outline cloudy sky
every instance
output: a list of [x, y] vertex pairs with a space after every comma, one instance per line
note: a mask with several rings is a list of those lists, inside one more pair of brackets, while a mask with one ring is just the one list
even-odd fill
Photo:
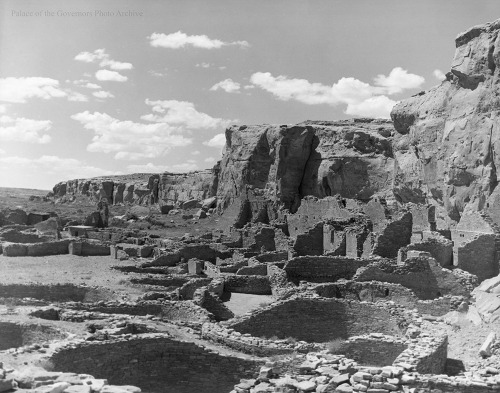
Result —
[[439, 83], [449, 69], [453, 55], [455, 35], [467, 28], [500, 17], [500, 3], [496, 0], [310, 0], [210, 0], [83, 1], [51, 0], [17, 1], [3, 0], [0, 4], [0, 186], [50, 189], [56, 182], [74, 178], [142, 172], [183, 172], [212, 167], [221, 156], [225, 127], [231, 124], [296, 123], [309, 119], [330, 120], [357, 117], [388, 117], [395, 102]]

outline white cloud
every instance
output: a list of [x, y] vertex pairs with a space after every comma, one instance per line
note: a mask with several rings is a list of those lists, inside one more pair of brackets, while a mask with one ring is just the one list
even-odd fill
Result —
[[384, 117], [383, 114], [387, 114], [387, 118], [389, 115], [396, 102], [387, 97], [388, 96], [375, 96], [362, 101], [358, 103], [354, 103], [348, 104], [345, 113], [349, 115], [375, 118], [380, 117]]
[[46, 99], [66, 97], [67, 93], [60, 88], [59, 81], [50, 78], [38, 77], [21, 77], [19, 78], [11, 77], [0, 78], [0, 101], [16, 103], [25, 103], [28, 98], [39, 98]]
[[194, 151], [193, 152], [192, 150], [191, 155], [199, 155], [200, 153], [200, 151], [196, 150]]
[[397, 66], [390, 72], [389, 76], [379, 75], [375, 78], [376, 87], [351, 77], [340, 79], [331, 86], [324, 85], [320, 83], [312, 83], [304, 79], [293, 79], [282, 75], [275, 77], [269, 73], [256, 72], [249, 78], [252, 84], [271, 93], [279, 99], [284, 101], [293, 100], [311, 105], [325, 104], [335, 106], [343, 104], [348, 106], [345, 113], [356, 116], [365, 116], [389, 118], [391, 109], [395, 102], [383, 94], [391, 95], [402, 92], [403, 90], [417, 88], [424, 82], [424, 78], [410, 73]]
[[51, 137], [43, 132], [50, 130], [52, 126], [52, 122], [48, 120], [37, 120], [22, 118], [13, 118], [5, 115], [0, 117], [0, 141], [11, 141], [29, 143], [45, 144], [51, 142]]
[[115, 153], [114, 158], [136, 160], [140, 159], [158, 157], [173, 147], [177, 147], [186, 146], [192, 143], [192, 139], [178, 134], [183, 131], [169, 124], [161, 123], [146, 124], [129, 121], [121, 121], [112, 117], [105, 113], [93, 112], [85, 111], [71, 116], [71, 118], [81, 123], [85, 129], [93, 131], [94, 135], [91, 143], [87, 146], [87, 150], [91, 152]]
[[142, 116], [141, 119], [149, 121], [167, 123], [171, 125], [182, 126], [191, 129], [211, 129], [225, 127], [232, 121], [219, 118], [214, 118], [205, 113], [199, 112], [196, 110], [194, 104], [189, 102], [176, 100], [154, 101], [147, 99], [146, 104], [151, 106], [154, 113]]
[[5, 150], [0, 148], [0, 155], [5, 155], [6, 153], [6, 151]]
[[226, 140], [224, 132], [216, 135], [213, 138], [205, 142], [203, 142], [203, 144], [211, 147], [221, 147], [225, 146]]
[[128, 77], [125, 76], [115, 71], [104, 70], [102, 69], [98, 70], [95, 74], [96, 79], [100, 81], [107, 81], [124, 82], [128, 80]]
[[105, 91], [99, 90], [101, 91], [94, 92], [91, 94], [97, 98], [103, 99], [110, 98], [114, 98], [114, 95], [111, 93], [107, 91]]
[[410, 74], [405, 70], [400, 67], [394, 67], [391, 71], [387, 77], [381, 74], [374, 78], [375, 85], [382, 87], [381, 92], [387, 94], [396, 94], [401, 92], [407, 89], [412, 89], [420, 87], [425, 81], [424, 77], [414, 74]]
[[81, 102], [86, 102], [88, 101], [88, 97], [83, 94], [76, 92], [72, 92], [74, 91], [68, 93], [68, 101]]
[[0, 105], [0, 114], [5, 113], [7, 109], [6, 105]]
[[207, 157], [204, 161], [204, 162], [209, 163], [215, 162], [216, 160], [215, 158], [210, 156], [211, 157]]
[[94, 63], [99, 62], [100, 67], [108, 67], [114, 70], [120, 71], [121, 70], [129, 70], [133, 68], [133, 65], [130, 63], [116, 61], [111, 59], [109, 55], [105, 51], [105, 49], [98, 49], [93, 52], [82, 52], [76, 55], [74, 59], [78, 61], [89, 63]]
[[194, 66], [198, 67], [205, 68], [210, 68], [211, 66], [211, 64], [209, 63], [203, 62], [202, 63], [198, 63]]
[[248, 47], [249, 43], [246, 41], [240, 41], [226, 42], [216, 39], [212, 39], [205, 35], [188, 35], [178, 30], [176, 33], [167, 34], [159, 33], [154, 33], [149, 36], [150, 45], [154, 47], [158, 47], [174, 49], [182, 48], [188, 46], [192, 46], [196, 48], [209, 49], [218, 49], [224, 46], [233, 45], [244, 47]]
[[32, 159], [17, 156], [7, 157], [0, 157], [0, 166], [1, 170], [11, 173], [23, 173], [30, 174], [43, 172], [46, 175], [56, 175], [61, 180], [109, 175], [122, 174], [119, 172], [106, 170], [92, 166], [73, 158], [62, 158], [55, 156], [44, 155], [38, 158]]
[[166, 72], [162, 72], [153, 70], [150, 70], [149, 72], [152, 76], [159, 77], [163, 77], [167, 75], [167, 73]]
[[183, 172], [192, 171], [198, 169], [197, 165], [192, 163], [187, 163], [171, 165], [156, 165], [150, 162], [150, 163], [138, 165], [128, 165], [127, 168], [128, 172], [135, 173], [150, 173], [173, 172]]
[[[73, 84], [90, 89], [101, 89], [101, 86], [98, 85], [94, 83], [92, 83], [85, 79], [81, 79], [79, 80], [75, 80], [74, 79]], [[66, 82], [70, 82], [68, 79]]]
[[232, 79], [228, 78], [213, 85], [210, 89], [212, 91], [216, 91], [220, 89], [225, 91], [229, 93], [239, 93], [240, 88], [240, 84], [236, 82], [235, 83]]
[[90, 89], [100, 89], [101, 87], [102, 86], [92, 83], [87, 83], [83, 86]]
[[433, 72], [433, 76], [440, 81], [442, 81], [446, 79], [446, 74], [442, 71], [438, 69], [435, 69]]

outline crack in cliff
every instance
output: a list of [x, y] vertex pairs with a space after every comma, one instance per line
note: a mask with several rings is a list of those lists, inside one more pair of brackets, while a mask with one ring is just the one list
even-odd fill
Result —
[[304, 198], [305, 194], [304, 189], [305, 177], [310, 164], [313, 160], [313, 153], [316, 149], [319, 144], [319, 139], [316, 133], [316, 131], [313, 127], [313, 136], [310, 143], [309, 148], [309, 154], [302, 171], [302, 175], [301, 180], [298, 186], [297, 192], [298, 198], [290, 208], [291, 213], [295, 213], [300, 206], [302, 198]]
[[497, 171], [494, 158], [494, 151], [492, 142], [493, 132], [493, 123], [490, 128], [489, 140], [488, 145], [488, 153], [486, 157], [485, 158], [485, 163], [486, 165], [490, 164], [491, 166], [490, 176], [489, 183], [490, 189], [489, 191], [491, 196], [491, 192], [492, 193], [498, 184]]

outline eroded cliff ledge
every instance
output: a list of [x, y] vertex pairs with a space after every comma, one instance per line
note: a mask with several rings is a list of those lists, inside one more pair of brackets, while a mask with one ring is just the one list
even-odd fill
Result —
[[395, 128], [401, 135], [393, 145], [396, 166], [394, 176], [394, 194], [400, 202], [423, 202], [427, 199], [441, 207], [452, 221], [459, 221], [464, 210], [481, 210], [490, 206], [487, 198], [493, 198], [497, 191], [498, 178], [497, 169], [500, 163], [500, 84], [500, 20], [474, 27], [456, 37], [456, 50], [450, 71], [446, 75], [446, 79], [438, 86], [398, 103], [391, 113]]

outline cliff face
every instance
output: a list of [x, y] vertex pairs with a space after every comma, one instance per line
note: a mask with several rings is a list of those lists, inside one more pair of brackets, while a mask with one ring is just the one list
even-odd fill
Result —
[[314, 133], [314, 129], [309, 126], [293, 126], [263, 125], [261, 126], [234, 126], [226, 129], [226, 146], [220, 166], [219, 185], [217, 192], [217, 197], [220, 208], [225, 208], [235, 199], [244, 193], [246, 188], [260, 191], [264, 198], [282, 203], [288, 208], [295, 205], [300, 201], [299, 190], [303, 175], [305, 166], [309, 157]]
[[446, 78], [439, 86], [397, 104], [391, 114], [396, 129], [400, 134], [393, 146], [396, 163], [393, 194], [402, 202], [422, 202], [427, 198], [443, 208], [442, 214], [457, 222], [465, 209], [483, 209], [488, 198], [498, 184], [497, 168], [500, 164], [500, 20], [491, 23], [474, 27], [456, 37], [456, 50], [451, 69]]
[[103, 178], [77, 179], [59, 183], [54, 186], [53, 191], [56, 198], [71, 195], [80, 195], [87, 196], [92, 200], [97, 202], [102, 198], [106, 198], [110, 204], [136, 204], [145, 205], [161, 203], [174, 205], [192, 199], [202, 200], [215, 194], [217, 186], [217, 168], [207, 170], [182, 174], [165, 173], [161, 174], [139, 174], [107, 177]]
[[299, 207], [301, 198], [305, 196], [315, 196], [321, 198], [337, 194], [347, 198], [368, 199], [376, 194], [386, 194], [392, 188], [394, 161], [391, 142], [394, 131], [391, 121], [367, 119], [357, 119], [348, 121], [326, 122], [318, 122], [310, 121], [291, 126], [233, 126], [226, 130], [226, 146], [221, 165], [217, 195], [220, 208], [225, 208], [236, 198], [246, 198], [249, 189], [261, 199], [278, 203], [293, 212]]
[[304, 196], [324, 197], [339, 194], [343, 197], [367, 200], [374, 195], [387, 194], [392, 188], [394, 161], [392, 150], [392, 142], [394, 131], [391, 121], [366, 119], [357, 119], [334, 122], [306, 122], [296, 125], [272, 125], [234, 126], [226, 129], [226, 146], [221, 163], [212, 169], [184, 174], [142, 174], [72, 180], [57, 184], [53, 190], [56, 197], [68, 195], [86, 195], [96, 201], [104, 197], [111, 203], [153, 204], [158, 203], [174, 204], [193, 199], [201, 200], [217, 195], [219, 211], [226, 210], [236, 199], [240, 205], [242, 199], [253, 205], [254, 215], [264, 214], [270, 203], [274, 211], [281, 206], [295, 212]]

